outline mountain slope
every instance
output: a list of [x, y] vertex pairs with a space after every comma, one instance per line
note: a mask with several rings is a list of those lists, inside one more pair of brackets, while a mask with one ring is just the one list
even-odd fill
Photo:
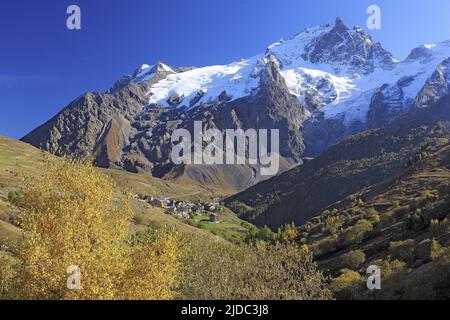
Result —
[[379, 183], [368, 187], [339, 202], [333, 204], [299, 229], [300, 241], [308, 246], [313, 252], [322, 269], [335, 278], [343, 273], [343, 268], [348, 268], [363, 275], [371, 264], [381, 267], [382, 290], [369, 293], [363, 280], [349, 292], [337, 291], [338, 298], [417, 299], [447, 299], [450, 293], [449, 281], [450, 277], [450, 146], [448, 138], [430, 142], [423, 152], [424, 156], [410, 164], [407, 168]]
[[395, 119], [384, 127], [361, 133], [350, 137], [338, 144], [331, 147], [317, 158], [278, 176], [263, 182], [241, 193], [231, 197], [227, 201], [230, 208], [238, 210], [242, 217], [260, 226], [266, 225], [275, 228], [285, 223], [294, 222], [299, 225], [318, 213], [323, 209], [363, 188], [381, 181], [397, 173], [407, 165], [419, 153], [430, 143], [443, 139], [447, 141], [450, 136], [450, 97], [444, 97], [431, 107], [418, 109]]

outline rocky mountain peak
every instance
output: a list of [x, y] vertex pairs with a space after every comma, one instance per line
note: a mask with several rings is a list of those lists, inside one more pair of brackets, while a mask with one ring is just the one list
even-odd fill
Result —
[[405, 61], [406, 62], [411, 63], [416, 62], [422, 64], [427, 64], [431, 62], [434, 63], [436, 59], [440, 62], [448, 57], [450, 53], [450, 40], [445, 41], [431, 44], [425, 44], [413, 49], [408, 56]]
[[149, 79], [151, 77], [155, 75], [162, 74], [171, 74], [176, 73], [171, 67], [159, 61], [155, 65], [151, 66], [145, 64], [140, 66], [133, 74], [133, 79], [132, 81], [136, 83], [142, 82]]
[[339, 17], [337, 17], [335, 21], [335, 24], [334, 29], [337, 30], [344, 31], [348, 30], [348, 29], [343, 20]]
[[443, 61], [437, 66], [435, 71], [427, 80], [424, 86], [419, 93], [416, 98], [415, 103], [415, 107], [418, 108], [428, 107], [432, 104], [436, 102], [443, 97], [450, 94], [450, 57]]
[[415, 61], [427, 59], [431, 57], [432, 55], [432, 51], [430, 46], [428, 45], [423, 45], [413, 49], [410, 53], [406, 59], [406, 61]]
[[338, 17], [333, 25], [328, 24], [306, 29], [305, 31], [298, 34], [293, 38], [289, 40], [282, 40], [268, 47], [266, 52], [272, 52], [279, 58], [283, 65], [292, 65], [292, 66], [310, 63], [317, 65], [329, 65], [335, 74], [351, 76], [357, 74], [369, 74], [379, 67], [383, 70], [392, 70], [397, 63], [392, 54], [385, 50], [380, 44], [373, 41], [370, 35], [365, 32], [362, 28], [357, 26], [352, 29], [348, 28], [342, 19]]
[[141, 65], [133, 72], [132, 76], [135, 77], [137, 76], [146, 70], [148, 70], [152, 68], [152, 67], [147, 64], [143, 64]]
[[365, 74], [373, 72], [376, 67], [380, 67], [385, 70], [394, 68], [395, 60], [392, 55], [387, 51], [378, 43], [374, 43], [370, 35], [364, 32], [361, 27], [356, 27], [352, 30], [348, 28], [342, 20], [338, 17], [334, 25], [330, 30], [319, 37], [306, 46], [305, 55], [309, 61], [315, 64], [322, 64], [327, 63], [333, 65], [334, 69], [337, 73], [362, 72]]
[[160, 61], [153, 65], [143, 64], [136, 68], [132, 74], [122, 76], [112, 87], [109, 92], [115, 92], [132, 83], [138, 84], [149, 80], [155, 78], [160, 79], [166, 77], [167, 75], [177, 73], [174, 69], [166, 64]]

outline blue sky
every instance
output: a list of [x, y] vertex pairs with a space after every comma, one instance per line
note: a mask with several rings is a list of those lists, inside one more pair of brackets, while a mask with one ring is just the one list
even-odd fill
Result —
[[[450, 0], [409, 1], [405, 0], [316, 0], [312, 1], [292, 0], [126, 0], [0, 0], [0, 135], [18, 138], [49, 119], [76, 97], [87, 91], [105, 91], [122, 75], [132, 72], [141, 63], [151, 64], [159, 60], [174, 66], [197, 66], [226, 63], [263, 52], [268, 45], [283, 37], [288, 38], [307, 27], [332, 22], [340, 15], [348, 26], [360, 25], [365, 28], [367, 16], [366, 9], [371, 4], [380, 5], [382, 12], [382, 29], [370, 31], [375, 40], [380, 42], [397, 57], [404, 58], [411, 49], [421, 44], [450, 39]], [[71, 4], [80, 5], [82, 12], [82, 31], [69, 31], [66, 27], [66, 9]]]

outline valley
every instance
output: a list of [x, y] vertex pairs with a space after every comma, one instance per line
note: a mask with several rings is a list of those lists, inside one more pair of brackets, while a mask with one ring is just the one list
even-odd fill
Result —
[[[12, 193], [22, 193], [22, 181], [25, 176], [39, 177], [44, 167], [44, 159], [54, 157], [24, 143], [6, 138], [0, 137], [0, 245], [6, 245], [19, 241], [21, 237], [21, 232], [16, 219], [18, 209], [10, 200]], [[219, 234], [231, 240], [239, 241], [243, 239], [248, 224], [234, 216], [231, 212], [225, 210], [219, 214], [219, 219], [224, 221], [224, 225], [218, 225], [214, 228], [208, 227], [204, 224], [193, 221], [189, 223], [183, 219], [179, 219], [167, 214], [166, 210], [135, 198], [131, 198], [131, 207], [134, 214], [134, 221], [130, 226], [130, 232], [144, 231], [149, 227], [174, 227], [182, 232], [197, 234], [202, 234], [206, 236], [217, 237], [213, 234]], [[180, 200], [187, 199], [193, 201], [211, 201], [223, 191], [205, 188], [192, 183], [188, 184], [166, 181], [151, 177], [145, 174], [134, 174], [112, 169], [99, 169], [111, 177], [117, 186], [116, 198], [124, 198], [128, 194], [152, 195], [156, 197], [168, 196]]]

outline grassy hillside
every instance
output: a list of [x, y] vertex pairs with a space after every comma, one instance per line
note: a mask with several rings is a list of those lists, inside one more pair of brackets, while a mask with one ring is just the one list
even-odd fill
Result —
[[[299, 229], [300, 234], [299, 241], [306, 244], [311, 248], [321, 267], [335, 278], [342, 274], [342, 269], [347, 268], [364, 275], [368, 265], [380, 265], [385, 273], [384, 279], [386, 283], [385, 290], [378, 293], [378, 298], [447, 298], [450, 294], [450, 176], [450, 143], [439, 147], [435, 146], [430, 149], [429, 156], [414, 163], [400, 173], [380, 183], [367, 188], [331, 206]], [[361, 283], [360, 292], [355, 289], [352, 294], [344, 294], [344, 298], [364, 297], [367, 292]]]
[[[0, 243], [16, 242], [20, 237], [20, 231], [15, 220], [18, 209], [8, 199], [8, 195], [12, 192], [21, 192], [23, 175], [38, 176], [42, 173], [44, 163], [44, 157], [50, 158], [54, 157], [25, 143], [0, 136]], [[131, 199], [131, 206], [135, 215], [134, 224], [130, 227], [132, 231], [143, 231], [149, 226], [159, 226], [166, 225], [174, 227], [182, 232], [192, 233], [199, 236], [215, 237], [215, 235], [222, 236], [231, 240], [243, 238], [248, 224], [239, 219], [231, 212], [227, 211], [219, 215], [219, 219], [226, 222], [223, 224], [219, 224], [213, 228], [202, 224], [186, 223], [187, 221], [175, 218], [166, 214], [163, 209], [151, 206], [147, 202], [136, 199]], [[179, 200], [208, 200], [219, 195], [223, 195], [219, 189], [211, 190], [187, 181], [167, 181], [155, 178], [145, 174], [135, 174], [113, 169], [98, 169], [111, 176], [117, 185], [116, 197], [122, 197], [127, 193], [156, 196], [166, 196]]]
[[24, 143], [6, 138], [0, 137], [0, 245], [9, 241], [17, 241], [20, 237], [20, 230], [14, 224], [14, 220], [17, 210], [14, 206], [9, 203], [8, 198], [8, 193], [14, 191], [19, 191], [21, 187], [21, 175], [24, 171], [31, 175], [39, 175], [42, 168], [42, 154], [39, 150]]

